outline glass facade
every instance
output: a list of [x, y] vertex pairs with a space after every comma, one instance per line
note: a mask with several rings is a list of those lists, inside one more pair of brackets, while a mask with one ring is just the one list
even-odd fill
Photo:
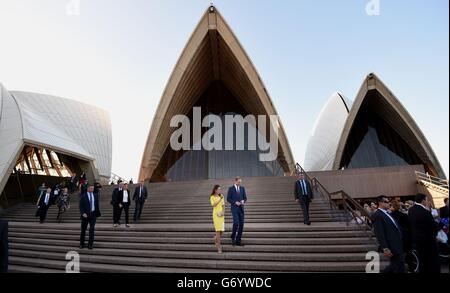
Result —
[[59, 177], [70, 177], [72, 172], [67, 165], [60, 160], [60, 156], [55, 151], [42, 148], [26, 146], [22, 153], [19, 157], [15, 167], [13, 170], [13, 173], [17, 172], [23, 174], [39, 175]]
[[[200, 150], [193, 150], [193, 143], [191, 143], [191, 150], [187, 151], [174, 151], [169, 144], [157, 168], [153, 174], [152, 181], [180, 181], [202, 179], [208, 179], [229, 178], [237, 176], [249, 177], [262, 176], [283, 176], [284, 172], [278, 160], [268, 161], [269, 162], [260, 161], [259, 154], [267, 152], [258, 148], [258, 144], [256, 141], [256, 150], [248, 146], [248, 139], [250, 134], [254, 135], [257, 142], [259, 138], [267, 142], [267, 138], [263, 137], [254, 125], [248, 124], [247, 123], [242, 136], [238, 136], [234, 126], [233, 137], [233, 150], [225, 150], [225, 115], [240, 115], [244, 118], [248, 113], [241, 104], [228, 90], [221, 82], [214, 82], [210, 86], [194, 105], [194, 107], [201, 107], [202, 119], [209, 114], [213, 114], [221, 117], [222, 125], [222, 148], [208, 151], [201, 147]], [[237, 150], [236, 145], [243, 140], [243, 150]], [[202, 127], [202, 137], [210, 129]], [[187, 115], [192, 122], [193, 111], [192, 110]], [[191, 134], [193, 133], [191, 122]], [[214, 143], [214, 139], [210, 143]], [[189, 139], [192, 142], [193, 138]]]
[[370, 111], [363, 111], [357, 118], [354, 125], [348, 140], [344, 154], [344, 160], [342, 166], [345, 168], [360, 168], [381, 167], [406, 165], [423, 164], [417, 155], [392, 127], [375, 113]]

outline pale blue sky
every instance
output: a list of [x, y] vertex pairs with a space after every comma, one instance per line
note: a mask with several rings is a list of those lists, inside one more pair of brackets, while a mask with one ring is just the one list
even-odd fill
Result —
[[[353, 100], [366, 74], [374, 71], [400, 100], [414, 118], [434, 149], [448, 175], [449, 163], [449, 0], [380, 0], [380, 16], [369, 16], [365, 13], [368, 0], [310, 0], [306, 1], [242, 0], [218, 0], [214, 2], [235, 33], [259, 72], [281, 117], [296, 161], [303, 162], [307, 140], [320, 109], [335, 90]], [[210, 2], [202, 0], [80, 0], [80, 16], [71, 16], [66, 13], [66, 6], [72, 0], [2, 0], [0, 4], [0, 81], [7, 89], [39, 92], [66, 97], [100, 106], [110, 112], [113, 125], [113, 171], [123, 176], [137, 178], [141, 157], [154, 112], [170, 74], [190, 35]]]

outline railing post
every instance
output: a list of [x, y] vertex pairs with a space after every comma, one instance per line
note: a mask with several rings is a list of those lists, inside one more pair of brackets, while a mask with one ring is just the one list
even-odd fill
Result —
[[348, 209], [346, 200], [344, 195], [341, 191], [341, 197], [343, 202], [345, 214], [346, 220], [346, 225], [349, 226], [348, 213]]

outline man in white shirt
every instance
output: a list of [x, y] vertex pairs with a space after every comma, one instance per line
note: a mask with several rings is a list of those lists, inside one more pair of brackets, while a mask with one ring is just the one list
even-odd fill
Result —
[[120, 211], [119, 204], [119, 192], [121, 192], [123, 188], [123, 183], [119, 183], [119, 186], [114, 189], [112, 195], [111, 204], [113, 207], [113, 227], [118, 227], [116, 226], [120, 225], [119, 220], [120, 219], [119, 212]]
[[99, 205], [98, 194], [94, 193], [94, 185], [89, 185], [86, 192], [85, 192], [80, 195], [80, 200], [79, 204], [81, 219], [80, 247], [82, 250], [85, 246], [85, 236], [87, 228], [89, 224], [89, 235], [88, 248], [93, 250], [94, 240], [95, 226], [97, 218], [101, 216]]
[[52, 202], [53, 198], [52, 194], [52, 190], [51, 188], [47, 188], [46, 192], [40, 196], [38, 204], [38, 212], [40, 219], [40, 221], [41, 225], [45, 221], [48, 209], [50, 206]]
[[119, 211], [118, 214], [118, 220], [120, 220], [123, 210], [125, 213], [125, 221], [126, 227], [130, 227], [129, 224], [129, 208], [131, 200], [130, 193], [128, 189], [128, 184], [124, 182], [123, 188], [118, 194]]
[[390, 258], [390, 264], [382, 271], [385, 273], [404, 273], [405, 269], [405, 264], [402, 235], [401, 227], [388, 212], [390, 205], [389, 199], [386, 196], [382, 195], [377, 198], [378, 208], [371, 217], [373, 228], [379, 244], [380, 249], [386, 257]]

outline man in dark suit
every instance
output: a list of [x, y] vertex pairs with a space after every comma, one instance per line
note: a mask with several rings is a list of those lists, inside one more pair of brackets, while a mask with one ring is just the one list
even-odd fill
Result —
[[41, 195], [38, 201], [38, 213], [40, 218], [40, 222], [41, 224], [44, 223], [45, 220], [47, 215], [47, 212], [49, 208], [53, 202], [54, 201], [51, 188], [47, 188], [46, 192]]
[[445, 205], [439, 209], [440, 218], [442, 219], [443, 218], [449, 218], [449, 198], [445, 198], [444, 201], [444, 203]]
[[419, 273], [440, 273], [440, 266], [438, 248], [436, 237], [437, 236], [438, 226], [434, 220], [429, 208], [431, 205], [427, 196], [423, 194], [416, 194], [415, 203], [408, 211], [408, 215], [411, 223], [413, 242], [416, 246], [419, 258]]
[[235, 183], [233, 186], [229, 187], [227, 195], [227, 200], [231, 206], [231, 211], [233, 218], [233, 229], [231, 237], [232, 245], [243, 246], [241, 242], [244, 224], [244, 205], [246, 204], [247, 198], [245, 188], [241, 185], [242, 181], [240, 177], [235, 177]]
[[117, 227], [120, 223], [119, 222], [119, 205], [118, 196], [119, 192], [123, 189], [123, 183], [119, 183], [119, 186], [114, 189], [112, 193], [111, 206], [112, 204], [113, 210], [113, 227]]
[[139, 185], [135, 188], [133, 198], [134, 203], [135, 201], [134, 221], [135, 222], [139, 220], [141, 216], [144, 203], [146, 202], [148, 195], [147, 189], [143, 182], [139, 182]]
[[1, 219], [0, 220], [0, 273], [7, 273], [8, 271], [8, 222]]
[[300, 203], [303, 213], [304, 220], [304, 224], [308, 225], [312, 224], [309, 218], [309, 205], [313, 198], [313, 192], [310, 185], [309, 181], [305, 179], [305, 176], [302, 172], [298, 175], [298, 179], [295, 183], [295, 188], [294, 192], [295, 200]]
[[390, 263], [383, 271], [383, 273], [404, 273], [405, 269], [405, 260], [404, 255], [402, 234], [400, 225], [395, 220], [388, 212], [390, 205], [389, 199], [386, 196], [382, 195], [377, 198], [378, 208], [372, 215], [371, 218], [373, 224], [373, 228], [379, 244], [379, 247], [385, 256], [390, 258]]
[[94, 194], [94, 186], [90, 185], [85, 193], [80, 194], [80, 199], [79, 206], [81, 218], [80, 250], [85, 247], [85, 236], [88, 224], [89, 226], [89, 235], [88, 248], [91, 249], [93, 248], [94, 240], [95, 226], [97, 218], [101, 216], [99, 205], [99, 201], [98, 194]]
[[119, 221], [123, 210], [125, 213], [125, 223], [126, 227], [130, 227], [129, 222], [129, 208], [131, 201], [131, 193], [128, 188], [128, 184], [124, 182], [123, 189], [118, 192], [118, 196], [117, 199], [119, 206], [118, 215], [117, 217]]

